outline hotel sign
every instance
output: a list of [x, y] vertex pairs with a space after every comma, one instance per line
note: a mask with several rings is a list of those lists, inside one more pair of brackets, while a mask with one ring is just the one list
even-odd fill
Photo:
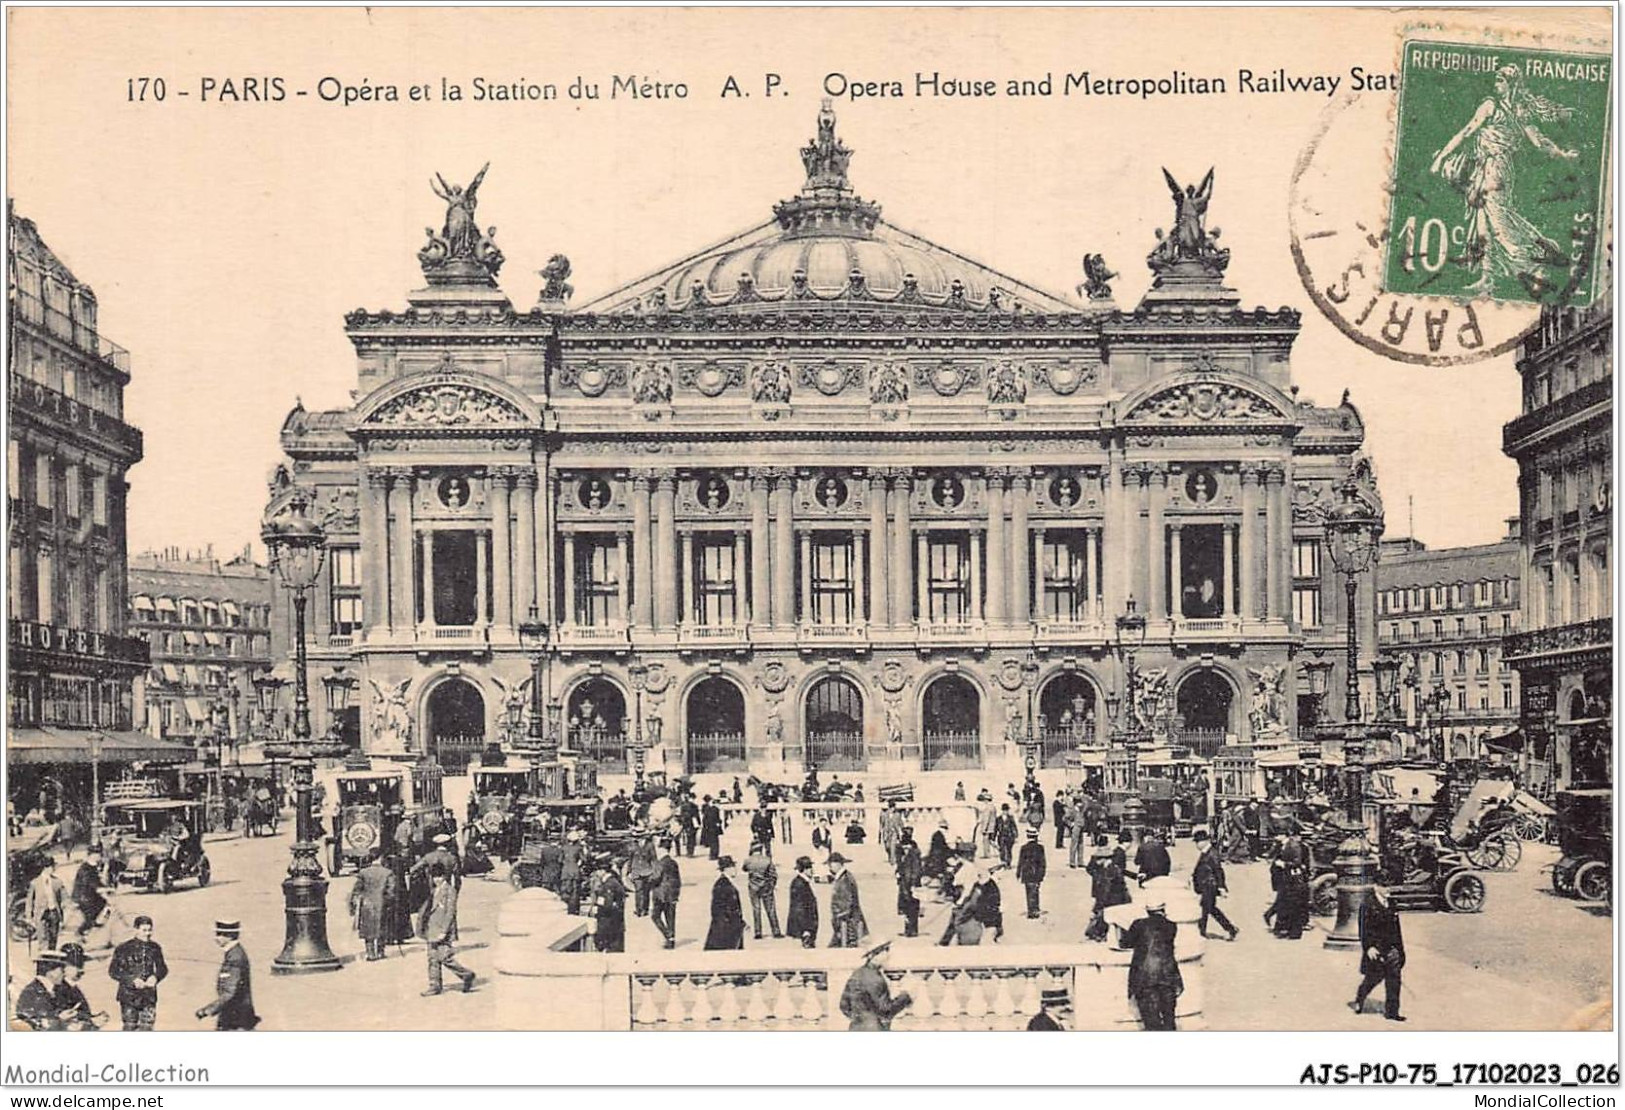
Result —
[[28, 621], [14, 620], [10, 624], [10, 644], [13, 649], [54, 651], [59, 653], [96, 656], [108, 655], [108, 637], [103, 633]]

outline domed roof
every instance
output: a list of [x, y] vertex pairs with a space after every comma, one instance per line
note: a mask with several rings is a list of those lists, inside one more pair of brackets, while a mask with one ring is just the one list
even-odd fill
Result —
[[852, 153], [834, 135], [835, 116], [827, 100], [819, 117], [819, 136], [801, 152], [808, 176], [800, 195], [774, 206], [775, 219], [593, 300], [577, 311], [606, 313], [702, 309], [737, 309], [778, 301], [798, 303], [877, 301], [965, 310], [1029, 313], [1078, 312], [1080, 307], [880, 219], [880, 206], [857, 197], [847, 182], [846, 169]]

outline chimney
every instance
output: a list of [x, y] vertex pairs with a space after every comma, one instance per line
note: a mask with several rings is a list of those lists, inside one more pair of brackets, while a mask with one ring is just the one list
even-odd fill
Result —
[[1506, 541], [1513, 542], [1521, 541], [1523, 537], [1522, 523], [1519, 515], [1506, 518]]

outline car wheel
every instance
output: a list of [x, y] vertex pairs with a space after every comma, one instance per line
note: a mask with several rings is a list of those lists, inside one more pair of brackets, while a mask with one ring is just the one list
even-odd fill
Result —
[[169, 893], [173, 888], [173, 878], [170, 861], [165, 861], [158, 865], [154, 887], [161, 893]]
[[1593, 860], [1583, 864], [1574, 874], [1574, 888], [1580, 898], [1588, 901], [1609, 902], [1611, 894], [1611, 876], [1608, 864], [1597, 860]]
[[1558, 894], [1567, 897], [1573, 897], [1576, 892], [1574, 880], [1577, 868], [1570, 861], [1560, 861], [1553, 869], [1553, 889]]
[[1499, 833], [1495, 838], [1501, 846], [1501, 857], [1494, 870], [1510, 872], [1516, 868], [1521, 859], [1522, 849], [1522, 841], [1510, 833]]
[[1337, 913], [1338, 899], [1338, 880], [1336, 874], [1324, 874], [1314, 880], [1310, 887], [1310, 902], [1313, 913], [1318, 916], [1333, 916]]
[[1460, 913], [1474, 913], [1482, 910], [1487, 900], [1487, 893], [1485, 885], [1481, 877], [1469, 871], [1460, 871], [1450, 876], [1445, 882], [1443, 890], [1443, 900], [1450, 911]]
[[200, 859], [198, 866], [198, 876], [199, 886], [203, 887], [208, 885], [211, 879], [211, 865], [206, 856]]

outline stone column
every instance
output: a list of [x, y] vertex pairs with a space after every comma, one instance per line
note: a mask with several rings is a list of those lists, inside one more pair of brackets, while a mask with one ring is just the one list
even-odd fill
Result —
[[563, 555], [563, 607], [559, 622], [562, 628], [573, 629], [576, 624], [576, 586], [575, 575], [576, 565], [574, 532], [564, 532], [562, 541]]
[[[517, 468], [515, 474], [514, 504], [517, 511], [517, 523], [514, 534], [516, 556], [514, 576], [514, 616], [516, 621], [528, 620], [530, 608], [534, 605], [540, 610], [536, 595], [537, 571], [537, 556], [535, 510], [536, 472], [529, 468]], [[623, 581], [625, 561], [623, 552]]]
[[[392, 528], [390, 543], [391, 573], [390, 626], [402, 632], [414, 628], [415, 614], [412, 566], [413, 527], [411, 502], [414, 484], [412, 473], [409, 469], [396, 468], [390, 472], [393, 480], [388, 499]], [[425, 611], [432, 610], [432, 558], [425, 558]], [[428, 623], [433, 623], [431, 614]]]
[[1228, 617], [1232, 613], [1234, 605], [1233, 598], [1233, 571], [1235, 551], [1235, 527], [1228, 523], [1223, 526], [1223, 563], [1221, 569], [1220, 617]]
[[865, 622], [864, 607], [863, 603], [865, 578], [863, 541], [865, 533], [863, 529], [854, 529], [851, 534], [852, 598], [852, 615], [850, 623], [860, 625]]
[[639, 630], [651, 630], [654, 623], [653, 593], [656, 586], [651, 528], [651, 485], [654, 479], [652, 472], [641, 470], [631, 474], [633, 524], [632, 529], [632, 557], [633, 599], [631, 624]]
[[922, 531], [917, 535], [917, 558], [918, 564], [915, 576], [917, 600], [918, 622], [922, 626], [932, 623], [929, 601], [929, 565], [928, 534]]
[[972, 529], [969, 536], [970, 544], [970, 573], [969, 578], [971, 605], [971, 621], [978, 624], [984, 619], [981, 565], [981, 534], [979, 530]]
[[803, 622], [810, 625], [817, 623], [813, 596], [812, 581], [813, 573], [811, 542], [811, 531], [802, 528], [798, 533], [800, 556], [800, 611]]
[[736, 627], [743, 628], [747, 622], [746, 576], [747, 572], [746, 551], [746, 536], [743, 530], [734, 533], [734, 557], [733, 564], [735, 623]]
[[668, 472], [657, 474], [653, 499], [655, 530], [652, 559], [654, 568], [654, 626], [667, 631], [675, 626], [677, 617], [676, 571], [677, 545], [675, 518], [675, 492], [676, 478], [674, 474]]
[[794, 500], [793, 494], [794, 474], [790, 469], [779, 468], [772, 471], [775, 483], [772, 493], [773, 537], [774, 545], [771, 572], [773, 583], [773, 626], [780, 629], [793, 629], [796, 621], [793, 518]]
[[1029, 566], [1030, 544], [1028, 514], [1031, 495], [1031, 481], [1026, 468], [1015, 468], [1009, 501], [1011, 516], [1009, 549], [1011, 554], [1010, 583], [1007, 598], [1008, 619], [1015, 624], [1028, 624], [1033, 618], [1033, 605], [1029, 590], [1030, 575]]
[[390, 626], [388, 597], [392, 566], [387, 524], [387, 494], [390, 478], [386, 471], [374, 468], [364, 470], [363, 494], [359, 506], [361, 531], [363, 539], [362, 565], [363, 599], [363, 621], [369, 637], [378, 629], [386, 629]]
[[1005, 477], [1002, 468], [990, 468], [985, 479], [988, 505], [987, 532], [986, 618], [989, 624], [1002, 625], [1006, 622], [1005, 589], [1007, 582], [1004, 545], [1004, 487]]
[[619, 618], [624, 623], [629, 623], [630, 615], [630, 589], [629, 558], [630, 534], [625, 531], [619, 531], [616, 536], [619, 568], [618, 581]]
[[697, 599], [697, 571], [693, 555], [693, 531], [683, 531], [681, 535], [681, 560], [678, 570], [678, 581], [681, 594], [677, 610], [676, 622], [679, 628], [691, 624], [702, 624], [701, 607]]
[[888, 593], [888, 556], [889, 546], [886, 535], [887, 515], [887, 492], [885, 477], [877, 472], [871, 472], [868, 478], [868, 490], [870, 514], [868, 557], [870, 561], [869, 574], [870, 599], [867, 622], [872, 626], [888, 626], [891, 622]]
[[555, 532], [554, 526], [558, 484], [545, 459], [538, 474], [534, 494], [534, 540], [533, 544], [535, 563], [534, 600], [542, 620], [553, 627], [557, 622], [554, 610], [554, 591], [556, 555], [553, 547]]
[[492, 610], [492, 623], [499, 628], [511, 628], [513, 624], [511, 577], [511, 547], [510, 468], [495, 468], [490, 478], [492, 515], [491, 550], [493, 605]]
[[1143, 571], [1146, 560], [1142, 550], [1144, 531], [1140, 524], [1140, 504], [1145, 495], [1144, 478], [1141, 467], [1125, 465], [1122, 473], [1123, 495], [1121, 505], [1123, 515], [1120, 530], [1120, 542], [1124, 558], [1121, 579], [1123, 583], [1123, 596], [1118, 599], [1117, 610], [1108, 614], [1108, 619], [1120, 615], [1128, 597], [1135, 596], [1141, 613], [1146, 612], [1147, 605]]
[[1240, 553], [1240, 615], [1243, 620], [1256, 620], [1258, 616], [1258, 564], [1256, 534], [1258, 523], [1257, 500], [1257, 468], [1251, 464], [1243, 464], [1240, 473], [1241, 502]]
[[1046, 532], [1042, 526], [1032, 533], [1034, 580], [1034, 596], [1031, 608], [1032, 619], [1042, 623], [1048, 619], [1047, 609], [1046, 562], [1045, 556]]
[[1102, 529], [1097, 527], [1090, 531], [1092, 542], [1090, 550], [1090, 564], [1093, 588], [1090, 593], [1090, 604], [1096, 620], [1104, 620], [1103, 544]]
[[772, 608], [770, 577], [769, 496], [769, 477], [758, 469], [750, 474], [751, 539], [750, 544], [751, 606], [750, 623], [765, 627], [772, 623]]
[[1144, 499], [1147, 511], [1146, 544], [1148, 592], [1149, 596], [1148, 619], [1155, 620], [1163, 619], [1168, 615], [1165, 548], [1166, 540], [1163, 516], [1167, 482], [1167, 471], [1159, 465], [1147, 472]]
[[1122, 610], [1124, 591], [1124, 569], [1128, 564], [1129, 553], [1126, 548], [1125, 515], [1123, 507], [1126, 479], [1121, 461], [1112, 456], [1101, 472], [1103, 514], [1102, 537], [1110, 537], [1113, 548], [1113, 560], [1109, 575], [1104, 576], [1103, 612], [1114, 616]]
[[1266, 468], [1264, 475], [1266, 494], [1267, 535], [1266, 570], [1266, 619], [1285, 620], [1288, 616], [1288, 604], [1283, 588], [1284, 576], [1290, 565], [1290, 531], [1282, 510], [1282, 493], [1284, 486], [1284, 473], [1279, 466], [1272, 465]]
[[490, 618], [489, 575], [488, 568], [490, 533], [477, 531], [475, 535], [476, 543], [476, 604], [474, 625], [479, 626], [487, 624]]
[[1183, 598], [1182, 585], [1182, 526], [1176, 523], [1169, 526], [1168, 532], [1169, 554], [1171, 565], [1171, 594], [1173, 602], [1169, 615], [1183, 616], [1182, 602]]
[[925, 604], [928, 567], [922, 534], [920, 548], [920, 560], [917, 567], [913, 565], [913, 539], [910, 512], [912, 477], [906, 472], [894, 473], [892, 485], [893, 538], [892, 547], [892, 563], [887, 569], [891, 590], [891, 622], [894, 627], [902, 628], [913, 624], [915, 619], [910, 591], [916, 580], [918, 584], [917, 594], [921, 602], [918, 619], [923, 623], [928, 620], [928, 608]]
[[434, 601], [434, 560], [433, 531], [426, 530], [421, 534], [422, 548], [422, 577], [423, 623], [431, 627], [436, 625]]

